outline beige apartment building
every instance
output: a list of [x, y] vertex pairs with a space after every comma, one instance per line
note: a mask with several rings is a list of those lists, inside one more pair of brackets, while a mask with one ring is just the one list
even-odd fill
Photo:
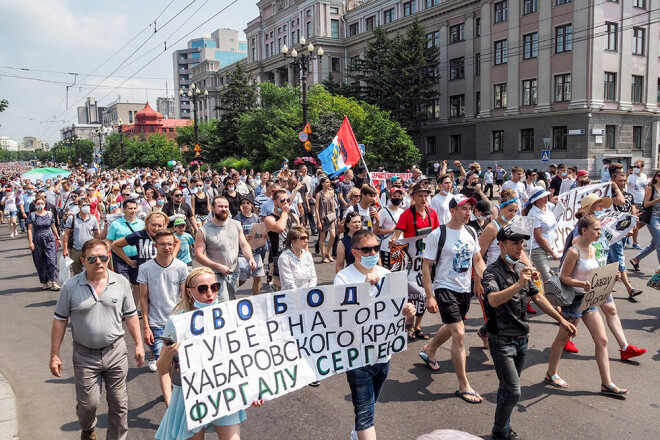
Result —
[[[299, 84], [300, 74], [291, 62], [282, 56], [281, 47], [298, 41], [301, 35], [324, 49], [324, 60], [311, 62], [307, 84], [319, 83], [332, 71], [335, 80], [341, 81], [351, 57], [361, 57], [374, 27], [381, 26], [391, 35], [404, 31], [406, 25], [417, 19], [426, 28], [428, 44], [438, 46], [440, 53], [438, 68], [440, 98], [427, 104], [429, 118], [416, 142], [429, 164], [438, 159], [478, 161], [487, 166], [495, 162], [506, 166], [542, 167], [541, 156], [543, 150], [550, 150], [550, 162], [564, 162], [597, 172], [602, 158], [607, 157], [629, 166], [639, 157], [658, 166], [660, 79], [660, 0], [414, 0], [326, 1], [264, 0], [259, 2], [260, 16], [250, 22], [245, 29], [248, 55], [244, 67], [256, 81]], [[220, 88], [233, 68], [233, 64], [213, 72], [216, 86]]]

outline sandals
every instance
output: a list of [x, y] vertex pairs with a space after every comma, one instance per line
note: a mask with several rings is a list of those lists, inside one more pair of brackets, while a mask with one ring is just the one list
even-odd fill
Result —
[[[473, 391], [462, 391], [462, 392], [458, 389], [456, 389], [455, 394], [463, 400], [468, 403], [473, 404], [479, 404], [483, 402], [483, 399], [477, 392]], [[467, 396], [473, 396], [478, 398], [480, 400], [471, 400], [466, 397]]]
[[323, 257], [321, 261], [323, 263], [330, 263], [330, 259], [329, 261], [328, 257]]
[[640, 271], [639, 264], [639, 262], [635, 263], [633, 259], [632, 259], [630, 260], [629, 261], [632, 266], [633, 266], [633, 270], [636, 271]]
[[418, 354], [419, 356], [424, 362], [429, 369], [434, 372], [439, 371], [440, 368], [437, 362], [438, 361], [431, 361], [427, 353], [422, 349]]
[[[547, 372], [545, 378], [544, 377], [544, 382], [557, 388], [568, 388], [569, 386], [567, 382], [566, 382], [557, 374], [550, 376], [549, 372]], [[555, 381], [559, 380], [559, 382]]]
[[628, 390], [621, 388], [617, 387], [614, 383], [610, 383], [609, 385], [601, 384], [601, 388], [600, 392], [603, 394], [610, 395], [623, 395], [628, 394]]
[[422, 331], [421, 329], [418, 329], [414, 331], [415, 337], [416, 337], [423, 340], [429, 340], [430, 338], [430, 336]]
[[408, 340], [410, 342], [415, 341], [416, 337], [416, 334], [412, 326], [408, 326], [407, 329], [406, 328]]
[[629, 292], [629, 298], [633, 298], [643, 293], [642, 290], [638, 289], [633, 289], [633, 290]]

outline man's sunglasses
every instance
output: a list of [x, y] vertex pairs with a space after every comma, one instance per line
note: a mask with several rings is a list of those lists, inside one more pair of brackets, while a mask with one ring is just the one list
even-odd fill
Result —
[[372, 252], [376, 253], [379, 252], [380, 248], [380, 245], [376, 245], [374, 246], [370, 246], [358, 248], [353, 248], [363, 253], [367, 254]]
[[206, 294], [210, 288], [213, 293], [217, 293], [222, 285], [219, 283], [214, 283], [210, 285], [210, 286], [205, 284], [201, 284], [197, 286], [192, 286], [189, 288], [193, 289], [197, 289], [197, 292], [201, 294]]
[[286, 198], [288, 199], [280, 199], [280, 203], [289, 202], [290, 202], [290, 199]]
[[173, 194], [173, 197], [180, 197], [183, 195], [181, 194]]
[[109, 258], [109, 256], [107, 255], [102, 255], [100, 256], [90, 256], [86, 258], [87, 262], [90, 264], [95, 264], [97, 261], [97, 259], [104, 263], [108, 262]]

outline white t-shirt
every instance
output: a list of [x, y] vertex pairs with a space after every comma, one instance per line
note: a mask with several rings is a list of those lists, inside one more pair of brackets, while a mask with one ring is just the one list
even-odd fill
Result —
[[[462, 226], [459, 230], [446, 228], [446, 238], [435, 272], [435, 278], [433, 282], [433, 289], [443, 288], [456, 292], [471, 292], [471, 281], [473, 256], [481, 250], [478, 241], [473, 238], [472, 233], [468, 231], [466, 226]], [[425, 245], [425, 259], [435, 260], [438, 251], [437, 247], [442, 228], [435, 228], [424, 241]]]
[[[400, 208], [394, 211], [387, 207], [380, 210], [379, 215], [380, 219], [379, 222], [379, 226], [384, 229], [393, 229], [398, 222], [400, 217], [404, 210]], [[381, 251], [388, 251], [388, 245], [393, 233], [384, 237], [381, 242]]]
[[493, 173], [490, 171], [486, 171], [484, 174], [484, 182], [487, 184], [493, 184]]
[[513, 180], [508, 180], [502, 185], [502, 189], [508, 188], [513, 189], [516, 193], [521, 203], [518, 205], [521, 206], [527, 202], [528, 197], [525, 188], [525, 186], [522, 181], [516, 182], [511, 181]]
[[562, 194], [570, 191], [572, 186], [575, 182], [575, 179], [574, 179], [567, 177], [562, 182], [560, 188], [559, 194]]
[[[557, 249], [554, 249], [556, 236], [555, 230], [557, 223], [550, 204], [547, 204], [545, 212], [536, 206], [533, 206], [530, 210], [528, 216], [535, 218], [534, 225], [535, 229], [540, 227], [543, 238], [547, 241], [554, 250], [558, 251]], [[540, 245], [536, 241], [532, 234], [532, 249], [540, 248]]]
[[[362, 208], [360, 204], [357, 204], [358, 209], [362, 219], [363, 228], [373, 232], [373, 226], [372, 222], [369, 208], [366, 209]], [[344, 215], [344, 220], [349, 213], [355, 211], [355, 207], [352, 206], [347, 208]]]
[[[337, 273], [334, 279], [333, 285], [351, 284], [362, 283], [366, 281], [366, 276], [357, 269], [353, 263]], [[381, 278], [391, 272], [387, 269], [377, 265], [375, 268], [378, 275]], [[378, 294], [378, 288], [372, 285], [369, 291], [372, 298]], [[388, 356], [382, 359], [376, 363], [384, 363], [389, 362], [391, 356]]]
[[430, 207], [436, 211], [438, 218], [440, 224], [444, 224], [448, 223], [451, 219], [451, 212], [449, 208], [449, 203], [454, 197], [452, 194], [444, 195], [441, 193], [437, 193], [431, 200]]
[[[301, 196], [299, 192], [297, 192], [295, 197], [291, 200], [290, 207], [296, 214], [296, 215], [300, 216], [301, 214], [298, 209], [298, 204], [303, 204], [302, 196]], [[287, 190], [287, 192], [290, 196], [292, 192]]]
[[634, 199], [634, 203], [643, 203], [644, 197], [644, 191], [649, 181], [648, 176], [644, 173], [640, 173], [640, 175], [633, 174], [628, 176], [627, 183], [627, 191], [632, 194]]
[[181, 283], [184, 283], [188, 274], [188, 266], [180, 260], [174, 258], [171, 264], [166, 267], [160, 266], [154, 258], [139, 266], [137, 281], [140, 284], [146, 284], [148, 289], [149, 308], [148, 311], [148, 318], [150, 326], [164, 326], [172, 311], [180, 299], [180, 289]]

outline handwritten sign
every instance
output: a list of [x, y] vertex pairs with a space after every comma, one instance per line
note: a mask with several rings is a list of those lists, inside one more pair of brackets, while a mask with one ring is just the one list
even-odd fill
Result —
[[416, 312], [419, 316], [424, 313], [426, 299], [422, 281], [422, 268], [424, 256], [425, 245], [424, 241], [429, 234], [397, 240], [390, 249], [389, 252], [381, 252], [381, 260], [384, 267], [388, 268], [393, 272], [403, 271], [407, 273], [407, 281], [408, 301], [414, 304], [416, 308]]
[[179, 352], [182, 382], [188, 429], [192, 429], [250, 406], [257, 399], [271, 400], [338, 373], [389, 360], [390, 356], [408, 348], [402, 311], [406, 303], [405, 286], [405, 273], [394, 273], [384, 276], [376, 287], [367, 283], [305, 288], [277, 292], [226, 302], [172, 317], [180, 347]]
[[614, 262], [591, 270], [589, 277], [589, 280], [591, 284], [591, 291], [585, 294], [579, 310], [583, 311], [591, 307], [599, 306], [607, 301], [614, 287], [618, 270], [618, 263]]
[[267, 231], [264, 223], [260, 222], [251, 225], [251, 231], [245, 236], [252, 249], [257, 249], [265, 246], [267, 239]]

